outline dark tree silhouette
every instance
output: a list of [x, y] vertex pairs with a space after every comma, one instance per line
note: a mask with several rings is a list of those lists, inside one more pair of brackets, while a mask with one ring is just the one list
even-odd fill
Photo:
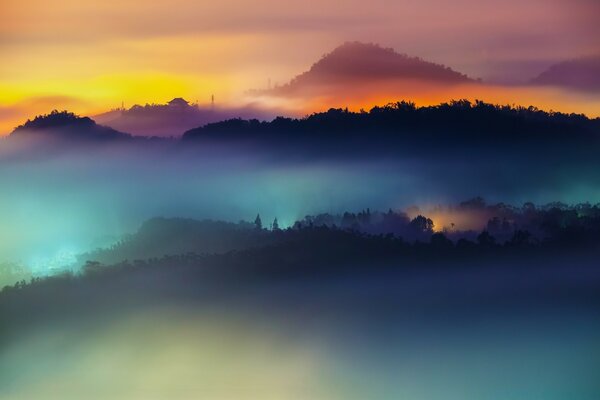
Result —
[[434, 224], [432, 220], [421, 215], [419, 215], [413, 219], [410, 223], [410, 227], [411, 227], [416, 231], [425, 233], [434, 231], [433, 230]]
[[24, 124], [17, 127], [10, 135], [9, 139], [17, 139], [21, 137], [32, 137], [30, 136], [66, 139], [72, 141], [82, 141], [86, 140], [96, 142], [102, 141], [123, 140], [132, 140], [131, 136], [108, 127], [96, 124], [93, 120], [88, 117], [81, 117], [71, 112], [54, 110], [50, 113], [45, 115], [36, 116], [33, 120], [27, 120]]
[[445, 249], [452, 248], [455, 244], [442, 233], [441, 232], [437, 232], [432, 235], [430, 241], [430, 243], [434, 249]]
[[257, 217], [256, 217], [254, 222], [255, 226], [256, 229], [261, 230], [262, 228], [262, 222], [259, 214], [257, 214]]
[[[600, 119], [588, 119], [585, 115], [543, 111], [532, 106], [528, 107], [490, 104], [480, 101], [457, 100], [434, 106], [417, 107], [412, 103], [401, 101], [380, 107], [374, 107], [368, 112], [350, 112], [345, 109], [331, 109], [326, 112], [316, 113], [300, 119], [278, 117], [269, 122], [235, 119], [210, 124], [187, 131], [183, 136], [183, 141], [215, 141], [250, 140], [261, 143], [268, 147], [285, 145], [318, 148], [332, 143], [338, 151], [354, 147], [363, 151], [370, 148], [379, 151], [420, 150], [425, 146], [429, 152], [456, 150], [475, 147], [514, 152], [522, 151], [527, 155], [541, 157], [538, 150], [541, 140], [547, 150], [555, 148], [564, 151], [576, 147], [581, 154], [581, 145], [598, 146], [600, 141]], [[475, 201], [474, 206], [482, 205]]]
[[490, 235], [488, 231], [482, 231], [477, 237], [477, 241], [480, 246], [486, 248], [493, 247], [496, 243], [496, 239], [492, 236]]

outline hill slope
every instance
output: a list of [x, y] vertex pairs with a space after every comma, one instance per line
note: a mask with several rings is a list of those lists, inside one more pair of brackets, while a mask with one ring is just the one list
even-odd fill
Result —
[[132, 137], [131, 136], [108, 127], [96, 124], [96, 122], [87, 117], [80, 117], [75, 114], [65, 111], [58, 111], [54, 110], [49, 114], [38, 116], [18, 127], [10, 134], [10, 139], [25, 138], [33, 138], [55, 140], [65, 140], [79, 142], [84, 142], [88, 141], [97, 142], [128, 139]]
[[271, 90], [275, 92], [284, 92], [297, 90], [305, 87], [327, 83], [349, 83], [395, 79], [400, 80], [414, 80], [450, 84], [474, 82], [471, 78], [448, 67], [399, 53], [390, 48], [384, 48], [378, 45], [358, 42], [347, 42], [325, 55], [307, 71], [297, 76], [283, 86]]
[[553, 65], [532, 80], [531, 83], [538, 85], [548, 85], [568, 87], [586, 91], [600, 91], [600, 55], [583, 58], [563, 62]]

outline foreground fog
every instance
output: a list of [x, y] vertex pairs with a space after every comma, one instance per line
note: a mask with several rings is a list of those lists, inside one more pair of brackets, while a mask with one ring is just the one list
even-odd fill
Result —
[[445, 265], [388, 274], [351, 275], [313, 280], [200, 283], [192, 293], [187, 289], [158, 298], [154, 289], [143, 289], [131, 281], [118, 284], [144, 294], [140, 303], [132, 293], [118, 301], [106, 297], [95, 305], [85, 300], [90, 293], [80, 293], [85, 306], [69, 305], [46, 316], [20, 316], [21, 324], [12, 324], [15, 335], [4, 337], [0, 353], [0, 397], [4, 399], [163, 399], [188, 399], [202, 397], [217, 399], [393, 399], [402, 398], [436, 400], [479, 398], [498, 400], [509, 398], [596, 399], [600, 392], [594, 374], [600, 366], [596, 351], [600, 345], [600, 320], [597, 313], [599, 276], [595, 266], [580, 262], [578, 267], [562, 265], [480, 265], [469, 268]]

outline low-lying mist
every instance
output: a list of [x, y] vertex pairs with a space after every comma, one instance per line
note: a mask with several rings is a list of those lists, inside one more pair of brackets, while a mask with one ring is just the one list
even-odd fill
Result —
[[135, 232], [142, 222], [156, 216], [218, 219], [226, 221], [253, 220], [258, 212], [267, 224], [276, 217], [283, 228], [306, 216], [323, 212], [338, 213], [369, 208], [375, 210], [400, 209], [415, 205], [423, 207], [452, 203], [480, 195], [491, 201], [502, 201], [512, 203], [562, 201], [569, 203], [600, 200], [600, 186], [595, 168], [589, 168], [589, 164], [528, 165], [527, 160], [508, 160], [501, 157], [428, 152], [377, 157], [358, 152], [308, 156], [301, 150], [267, 148], [244, 144], [226, 146], [207, 143], [185, 147], [176, 142], [140, 143], [111, 143], [93, 147], [70, 147], [64, 143], [43, 153], [10, 152], [10, 143], [4, 140], [0, 165], [0, 185], [3, 189], [0, 199], [0, 263], [18, 263], [34, 270], [69, 264], [74, 255], [113, 243], [126, 234]]
[[0, 335], [0, 397], [7, 399], [33, 398], [42, 399], [107, 399], [188, 399], [205, 396], [218, 399], [395, 399], [401, 397], [432, 400], [473, 398], [504, 399], [508, 397], [558, 399], [570, 396], [586, 400], [596, 399], [600, 389], [595, 382], [600, 321], [597, 314], [599, 274], [592, 260], [577, 259], [577, 267], [554, 260], [539, 263], [526, 259], [505, 265], [484, 261], [468, 268], [443, 263], [416, 268], [405, 265], [385, 272], [367, 264], [359, 274], [346, 271], [336, 276], [295, 279], [203, 279], [192, 282], [177, 270], [160, 277], [150, 271], [124, 272], [109, 279], [91, 276], [84, 281], [47, 282], [6, 294], [0, 313], [10, 328], [5, 336]]

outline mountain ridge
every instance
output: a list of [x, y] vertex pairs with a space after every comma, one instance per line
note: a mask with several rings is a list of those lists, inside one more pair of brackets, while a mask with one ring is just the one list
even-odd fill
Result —
[[386, 48], [377, 44], [355, 41], [346, 42], [325, 54], [306, 71], [297, 75], [285, 84], [266, 91], [267, 92], [280, 93], [298, 90], [306, 86], [311, 86], [326, 83], [351, 83], [357, 81], [375, 81], [388, 79], [428, 81], [445, 84], [474, 83], [479, 81], [446, 66], [424, 60], [418, 57], [413, 57], [397, 52], [391, 48]]
[[562, 87], [567, 87], [589, 92], [600, 92], [600, 54], [590, 56], [582, 57], [557, 63], [552, 65], [531, 80], [530, 83], [536, 85], [546, 85]]
[[81, 141], [98, 141], [127, 140], [133, 138], [129, 134], [118, 131], [112, 128], [97, 124], [94, 120], [88, 117], [82, 117], [67, 111], [62, 111], [54, 110], [48, 114], [38, 115], [32, 120], [28, 120], [23, 124], [17, 127], [10, 133], [9, 138], [34, 137], [43, 137], [62, 140]]

